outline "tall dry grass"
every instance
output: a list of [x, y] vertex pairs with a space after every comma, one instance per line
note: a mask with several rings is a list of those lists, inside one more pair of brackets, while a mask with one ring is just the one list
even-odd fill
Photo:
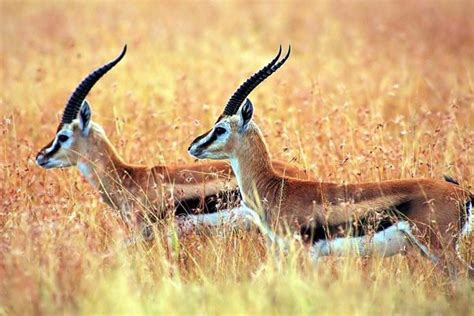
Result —
[[88, 71], [115, 56], [126, 42], [130, 48], [125, 60], [99, 82], [88, 97], [93, 107], [93, 119], [101, 124], [126, 161], [146, 164], [192, 162], [186, 151], [190, 140], [211, 126], [227, 99], [240, 82], [269, 59], [280, 44], [293, 46], [293, 53], [287, 65], [252, 94], [257, 120], [263, 129], [273, 156], [307, 169], [323, 181], [358, 182], [415, 177], [440, 177], [444, 174], [452, 175], [469, 188], [474, 182], [474, 81], [474, 5], [472, 1], [433, 1], [209, 2], [120, 3], [112, 2], [35, 2], [1, 1], [0, 182], [0, 314], [256, 314], [439, 314], [472, 315], [473, 286], [462, 278], [454, 288], [447, 278], [417, 255], [384, 259], [328, 258], [313, 269], [300, 249], [295, 248], [288, 257], [277, 262], [268, 255], [258, 234], [223, 232], [185, 238], [179, 247], [169, 251], [159, 239], [151, 245], [125, 250], [118, 247], [126, 235], [117, 214], [99, 201], [95, 192], [73, 169], [46, 171], [34, 166], [34, 154], [53, 137], [63, 105], [74, 87]]

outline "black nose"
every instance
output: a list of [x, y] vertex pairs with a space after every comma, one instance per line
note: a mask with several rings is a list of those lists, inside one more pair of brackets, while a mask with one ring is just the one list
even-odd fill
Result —
[[47, 159], [46, 155], [45, 155], [41, 152], [37, 154], [36, 159], [37, 164], [41, 166], [45, 164], [46, 162], [47, 164]]

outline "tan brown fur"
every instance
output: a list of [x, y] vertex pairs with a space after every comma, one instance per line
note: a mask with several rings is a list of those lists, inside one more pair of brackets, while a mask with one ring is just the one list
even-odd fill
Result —
[[[119, 155], [98, 124], [93, 123], [88, 137], [82, 137], [78, 122], [74, 121], [70, 125], [60, 127], [72, 130], [74, 140], [69, 149], [60, 149], [54, 154], [54, 158], [68, 161], [68, 165], [77, 165], [90, 171], [87, 179], [94, 187], [98, 189], [104, 201], [112, 207], [121, 211], [124, 216], [136, 218], [141, 221], [145, 215], [160, 218], [172, 215], [169, 211], [174, 209], [174, 202], [194, 198], [202, 199], [202, 205], [206, 196], [217, 194], [226, 190], [237, 190], [237, 185], [229, 164], [225, 162], [201, 162], [184, 165], [159, 165], [151, 167], [127, 164]], [[273, 162], [273, 166], [277, 172], [307, 179], [307, 174], [292, 166], [281, 162]], [[41, 150], [42, 153], [50, 144]]]
[[222, 118], [221, 126], [230, 127], [230, 134], [224, 143], [208, 146], [208, 150], [202, 150], [204, 157], [227, 157], [236, 171], [239, 187], [245, 203], [251, 208], [263, 210], [267, 220], [274, 229], [288, 227], [293, 231], [298, 231], [302, 225], [312, 225], [323, 227], [347, 224], [358, 218], [381, 212], [390, 212], [398, 208], [403, 210], [402, 216], [415, 226], [415, 234], [440, 256], [444, 256], [441, 251], [447, 247], [454, 251], [453, 239], [457, 238], [461, 228], [461, 219], [464, 205], [474, 195], [458, 186], [444, 181], [429, 179], [412, 179], [385, 181], [376, 183], [340, 184], [301, 180], [279, 175], [271, 164], [270, 156], [262, 135], [256, 124], [251, 121], [244, 132], [239, 131], [239, 114]]

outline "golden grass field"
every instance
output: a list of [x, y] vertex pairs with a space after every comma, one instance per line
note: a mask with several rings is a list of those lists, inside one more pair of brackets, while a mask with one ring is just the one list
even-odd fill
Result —
[[[338, 182], [358, 182], [417, 177], [441, 178], [443, 174], [451, 175], [472, 191], [474, 183], [474, 2], [470, 1], [441, 1], [195, 2], [138, 3], [85, 1], [1, 1], [0, 178], [0, 315], [105, 314], [139, 315], [144, 314], [353, 315], [473, 315], [474, 289], [463, 276], [455, 285], [417, 253], [389, 258], [326, 258], [314, 269], [297, 245], [287, 257], [276, 261], [267, 253], [259, 233], [216, 231], [185, 238], [177, 249], [168, 250], [162, 240], [126, 251], [118, 247], [127, 234], [117, 213], [104, 204], [76, 169], [44, 170], [34, 165], [35, 154], [53, 138], [64, 105], [73, 89], [88, 72], [117, 55], [126, 42], [129, 48], [126, 58], [97, 84], [88, 97], [95, 121], [101, 124], [126, 161], [145, 164], [192, 162], [186, 150], [193, 138], [210, 128], [234, 89], [249, 75], [273, 57], [279, 45], [292, 45], [293, 53], [286, 65], [252, 93], [256, 119], [264, 131], [272, 156], [309, 170], [320, 180]], [[472, 263], [472, 240], [466, 243], [464, 254]]]

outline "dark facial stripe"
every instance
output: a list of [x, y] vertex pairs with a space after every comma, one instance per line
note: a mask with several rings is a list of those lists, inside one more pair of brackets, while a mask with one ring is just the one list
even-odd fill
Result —
[[[217, 139], [217, 135], [213, 132], [210, 138], [205, 142], [202, 144], [198, 147], [203, 149], [209, 145]], [[209, 130], [209, 131], [197, 137], [192, 143], [189, 148], [194, 144], [195, 144], [202, 140], [203, 138], [207, 137], [212, 130]]]
[[198, 147], [202, 149], [203, 149], [207, 147], [214, 142], [217, 138], [218, 137], [215, 131], [213, 131], [209, 139]]
[[61, 147], [61, 145], [59, 141], [58, 140], [52, 150], [48, 153], [46, 153], [46, 149], [50, 148], [52, 144], [53, 144], [55, 139], [52, 140], [52, 141], [41, 150], [41, 154], [42, 153], [47, 156], [50, 157], [56, 153]]
[[[49, 156], [54, 154], [55, 153], [59, 150], [60, 146], [59, 142], [57, 142], [55, 146], [51, 152], [47, 154], [46, 153], [46, 149], [50, 148], [54, 142], [56, 138], [54, 138], [45, 146], [44, 146], [38, 154], [38, 155], [41, 154]], [[57, 133], [61, 130], [64, 125], [63, 123], [60, 123], [57, 129], [56, 133]]]
[[208, 135], [211, 130], [210, 130], [205, 133], [199, 136], [193, 140], [192, 144], [199, 142], [199, 141]]
[[48, 156], [52, 156], [53, 155], [61, 148], [61, 145], [59, 141], [57, 141], [53, 149], [48, 154]]

